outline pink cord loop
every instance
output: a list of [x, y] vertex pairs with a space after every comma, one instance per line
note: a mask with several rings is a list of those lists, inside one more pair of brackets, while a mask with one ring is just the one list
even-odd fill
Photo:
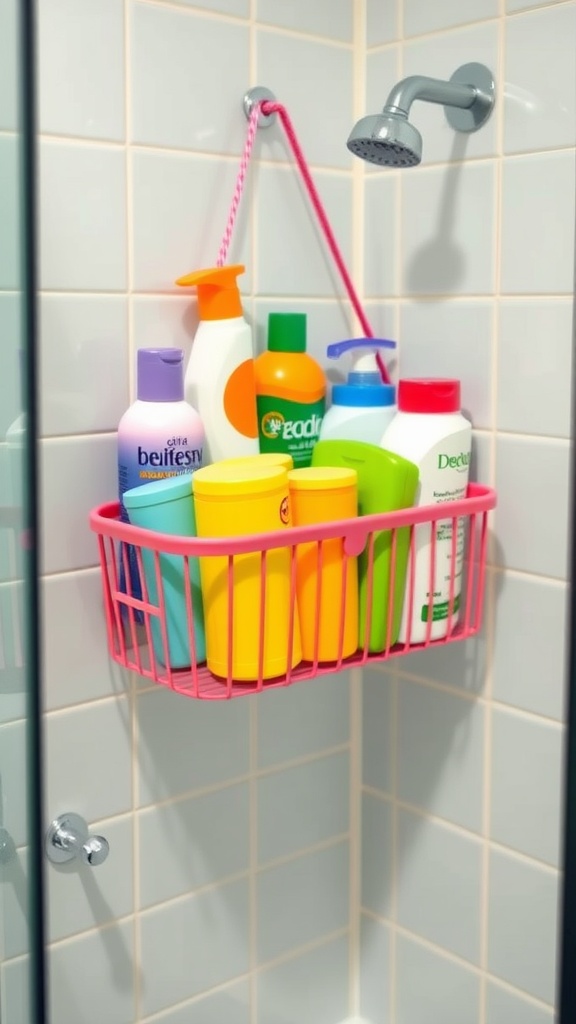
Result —
[[[227, 258], [237, 213], [256, 136], [258, 118], [261, 112], [265, 115], [278, 114], [304, 183], [313, 208], [321, 225], [327, 244], [335, 262], [365, 337], [372, 338], [374, 333], [360, 302], [316, 187], [286, 108], [281, 103], [264, 100], [254, 104], [250, 114], [246, 139], [228, 219], [217, 260], [217, 266], [222, 266]], [[379, 353], [375, 353], [382, 378], [385, 383], [390, 383], [390, 377], [385, 364]]]

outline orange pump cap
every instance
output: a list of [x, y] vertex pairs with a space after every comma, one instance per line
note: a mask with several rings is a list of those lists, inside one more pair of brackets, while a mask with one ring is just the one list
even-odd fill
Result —
[[246, 269], [243, 265], [228, 266], [205, 269], [193, 272], [178, 279], [175, 283], [180, 286], [193, 286], [197, 288], [199, 312], [201, 320], [221, 320], [242, 317], [242, 306], [236, 277]]

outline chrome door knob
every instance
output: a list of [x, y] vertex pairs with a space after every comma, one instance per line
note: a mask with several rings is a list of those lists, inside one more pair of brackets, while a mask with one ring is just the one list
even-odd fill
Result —
[[105, 861], [109, 852], [109, 842], [102, 836], [90, 835], [87, 824], [81, 816], [73, 813], [66, 813], [54, 820], [47, 831], [45, 842], [45, 847], [48, 858], [52, 863], [61, 864], [76, 859], [91, 866], [97, 866]]

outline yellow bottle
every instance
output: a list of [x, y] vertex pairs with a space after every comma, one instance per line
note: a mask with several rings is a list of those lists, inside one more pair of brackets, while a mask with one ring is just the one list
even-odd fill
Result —
[[[337, 538], [322, 541], [320, 561], [320, 543], [314, 542], [297, 545], [297, 591], [302, 643], [302, 657], [308, 661], [330, 662], [352, 655], [358, 647], [358, 588], [357, 559], [345, 555], [343, 539]], [[345, 468], [318, 467], [297, 469], [288, 473], [293, 526], [301, 526], [352, 518], [357, 515], [357, 475], [354, 470]]]
[[[295, 594], [290, 594], [290, 550], [286, 547], [275, 548], [266, 553], [264, 598], [262, 583], [263, 558], [255, 541], [255, 551], [233, 556], [233, 597], [230, 609], [228, 556], [205, 556], [200, 558], [200, 575], [204, 609], [208, 668], [217, 676], [227, 678], [230, 670], [232, 678], [238, 681], [251, 681], [259, 678], [261, 664], [262, 679], [280, 677], [301, 660], [301, 644]], [[198, 536], [219, 538], [286, 530], [290, 524], [287, 472], [282, 466], [262, 465], [251, 459], [214, 464], [196, 472], [193, 479], [193, 487]], [[229, 645], [230, 616], [232, 619], [232, 650]], [[262, 600], [264, 605], [264, 627], [261, 631]], [[291, 646], [289, 623], [293, 620]]]

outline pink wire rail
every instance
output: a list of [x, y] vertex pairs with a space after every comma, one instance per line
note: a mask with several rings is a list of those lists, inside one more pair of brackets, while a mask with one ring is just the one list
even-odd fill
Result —
[[[484, 600], [489, 512], [497, 505], [493, 489], [471, 483], [466, 499], [456, 502], [236, 538], [208, 539], [173, 536], [147, 531], [119, 521], [119, 504], [111, 502], [92, 511], [89, 524], [98, 537], [109, 650], [114, 662], [178, 693], [199, 699], [218, 700], [251, 694], [409, 653], [468, 639], [479, 632]], [[190, 579], [191, 561], [198, 559], [201, 568], [204, 561], [216, 558], [223, 574], [228, 597], [226, 620], [221, 639], [227, 647], [227, 671], [217, 676], [195, 658], [196, 615]], [[286, 652], [286, 671], [273, 679], [264, 676], [269, 608], [265, 595], [270, 582], [271, 553], [280, 549], [286, 553], [288, 612], [283, 618], [279, 641], [277, 623], [274, 643]], [[238, 681], [233, 675], [236, 612], [235, 607], [236, 575], [249, 554], [255, 564], [260, 598], [243, 611], [243, 630], [253, 638], [257, 667], [253, 679]], [[171, 565], [181, 559], [182, 611], [187, 627], [191, 665], [176, 670], [169, 666], [169, 626], [162, 568], [162, 556], [172, 556]], [[295, 638], [298, 626], [297, 563], [303, 549], [316, 552], [316, 602], [312, 616], [315, 639], [313, 658], [294, 664]], [[324, 564], [336, 541], [342, 556], [341, 592], [335, 597], [339, 612], [334, 622], [334, 657], [329, 661], [320, 661], [318, 640], [322, 615]], [[421, 559], [423, 539], [427, 553], [430, 590], [429, 609], [423, 608], [424, 637], [414, 644], [409, 630], [404, 642], [393, 642], [394, 622], [403, 611], [410, 623], [415, 600], [416, 556]], [[346, 658], [343, 651], [349, 573], [356, 573], [361, 562], [365, 576], [365, 629], [359, 628], [357, 649]], [[447, 561], [448, 600], [440, 639], [434, 639], [433, 583], [439, 557]], [[135, 549], [142, 596], [120, 590], [121, 564], [126, 558], [127, 544]], [[387, 596], [385, 614], [376, 610], [377, 554], [386, 548]], [[376, 651], [370, 637], [375, 624], [384, 638]], [[149, 587], [152, 563], [155, 587]], [[447, 558], [445, 536], [451, 537]], [[401, 549], [407, 553], [402, 567]], [[396, 585], [402, 571], [402, 588]], [[335, 595], [329, 593], [332, 608]]]

